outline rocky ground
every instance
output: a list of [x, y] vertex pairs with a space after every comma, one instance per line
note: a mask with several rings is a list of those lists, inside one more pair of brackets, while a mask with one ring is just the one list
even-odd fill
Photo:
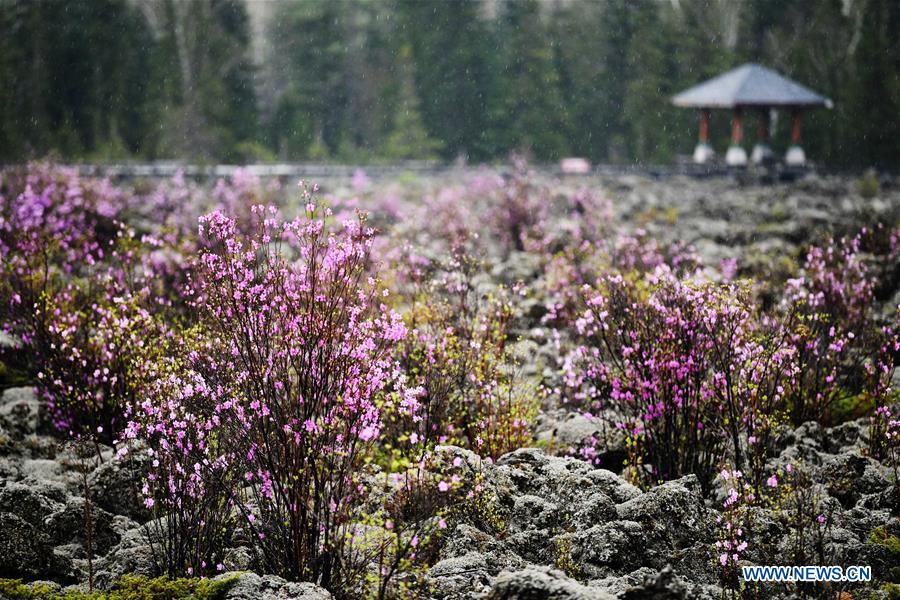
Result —
[[[506, 455], [491, 465], [465, 449], [444, 446], [439, 451], [461, 459], [461, 476], [479, 474], [503, 521], [502, 529], [465, 518], [446, 537], [438, 561], [427, 571], [434, 597], [450, 600], [478, 597], [495, 599], [532, 598], [719, 598], [723, 594], [710, 549], [715, 540], [717, 503], [704, 500], [697, 479], [692, 475], [642, 492], [615, 473], [574, 458], [553, 456], [538, 448], [524, 448]], [[0, 408], [3, 420], [0, 499], [0, 573], [28, 580], [49, 580], [65, 586], [83, 582], [92, 567], [95, 586], [102, 587], [127, 574], [153, 575], [153, 557], [141, 524], [146, 521], [134, 484], [141, 460], [108, 457], [102, 465], [85, 470], [85, 462], [52, 437], [38, 431], [38, 402], [27, 387], [5, 390]], [[900, 561], [895, 549], [871, 540], [871, 531], [883, 526], [889, 535], [900, 535], [893, 475], [880, 463], [864, 456], [862, 445], [868, 422], [864, 419], [825, 430], [809, 422], [785, 436], [780, 463], [803, 461], [810, 468], [823, 505], [833, 505], [836, 515], [827, 550], [838, 564], [870, 564], [879, 580], [891, 580]], [[226, 598], [328, 598], [330, 594], [311, 584], [290, 584], [271, 576], [244, 575]], [[782, 523], [772, 514], [761, 510], [754, 523], [780, 552], [791, 542]], [[93, 502], [91, 528], [95, 558], [90, 568], [86, 558], [85, 495]], [[237, 547], [226, 566], [231, 572], [248, 568], [247, 552]], [[757, 556], [773, 549], [755, 548]]]
[[[557, 406], [544, 409], [535, 426], [535, 447], [517, 450], [490, 464], [463, 448], [441, 447], [440, 452], [457, 458], [462, 477], [480, 476], [503, 526], [477, 519], [462, 519], [445, 537], [438, 559], [427, 571], [433, 597], [444, 599], [606, 599], [721, 598], [721, 572], [713, 555], [721, 497], [704, 498], [696, 477], [690, 476], [642, 492], [613, 471], [550, 452], [603, 433], [596, 423]], [[142, 527], [147, 517], [139, 498], [140, 454], [118, 459], [106, 448], [102, 465], [83, 458], [51, 434], [31, 388], [15, 387], [4, 390], [0, 402], [0, 576], [85, 588], [90, 571], [99, 588], [127, 574], [153, 575], [153, 557]], [[855, 179], [811, 177], [791, 184], [743, 186], [733, 180], [653, 179], [625, 176], [590, 182], [607, 189], [617, 216], [663, 240], [687, 239], [709, 265], [725, 258], [738, 258], [741, 269], [797, 260], [805, 243], [827, 232], [854, 232], [862, 225], [880, 221], [896, 224], [900, 209], [900, 188], [884, 179], [872, 194]], [[829, 511], [832, 524], [820, 550], [832, 565], [870, 565], [879, 582], [900, 582], [900, 543], [891, 546], [900, 534], [900, 499], [891, 469], [865, 454], [868, 420], [864, 418], [826, 429], [812, 422], [782, 434], [772, 469], [803, 463], [818, 505]], [[762, 565], [791, 552], [792, 537], [780, 511], [759, 508], [752, 521], [755, 539], [767, 541], [749, 548], [749, 558]], [[226, 598], [330, 598], [328, 592], [313, 585], [289, 583], [272, 576], [243, 574]], [[524, 341], [533, 345], [531, 370], [553, 369], [552, 347], [542, 331], [537, 310]], [[528, 258], [515, 253], [494, 270], [500, 274], [529, 272]], [[768, 583], [757, 598], [823, 593]], [[846, 588], [846, 598], [888, 598], [887, 588]], [[247, 549], [235, 548], [225, 566], [230, 572], [249, 568]], [[606, 466], [621, 464], [616, 440], [610, 438]], [[898, 304], [897, 287], [882, 291], [886, 305]], [[91, 501], [90, 527], [85, 527], [85, 497]], [[567, 180], [563, 185], [584, 185], [584, 180]]]

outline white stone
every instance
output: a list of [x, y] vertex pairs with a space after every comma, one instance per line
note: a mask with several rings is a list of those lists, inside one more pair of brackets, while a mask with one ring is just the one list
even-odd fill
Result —
[[699, 143], [694, 150], [693, 159], [696, 164], [704, 164], [714, 159], [715, 153], [710, 144], [706, 143]]
[[803, 166], [806, 162], [804, 149], [797, 145], [793, 145], [789, 147], [785, 157], [786, 164], [790, 166]]
[[732, 166], [745, 166], [747, 163], [747, 154], [743, 147], [736, 145], [731, 145], [728, 149], [725, 160], [727, 165]]

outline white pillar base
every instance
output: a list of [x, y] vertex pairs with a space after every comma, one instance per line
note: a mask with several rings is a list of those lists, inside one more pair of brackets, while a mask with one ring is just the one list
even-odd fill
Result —
[[760, 164], [768, 162], [774, 159], [774, 154], [769, 146], [765, 144], [756, 144], [753, 149], [751, 155], [751, 161], [755, 164]]
[[693, 154], [693, 161], [698, 164], [704, 164], [712, 160], [715, 156], [715, 152], [710, 144], [701, 142], [696, 147]]
[[727, 166], [746, 166], [747, 162], [747, 154], [743, 147], [736, 145], [731, 145], [728, 149], [725, 159]]
[[803, 166], [806, 162], [805, 153], [801, 146], [793, 145], [788, 148], [785, 158], [785, 161], [788, 166]]

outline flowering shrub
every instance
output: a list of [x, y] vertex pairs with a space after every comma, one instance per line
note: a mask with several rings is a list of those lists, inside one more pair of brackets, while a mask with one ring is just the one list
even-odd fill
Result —
[[740, 586], [738, 566], [748, 548], [746, 531], [751, 517], [750, 507], [756, 500], [755, 494], [744, 485], [742, 471], [726, 468], [719, 473], [720, 483], [725, 488], [725, 498], [722, 504], [722, 512], [716, 519], [718, 526], [718, 539], [714, 545], [714, 552], [723, 583], [730, 589], [737, 590]]
[[[225, 570], [224, 553], [239, 522], [236, 491], [242, 484], [239, 474], [232, 467], [235, 458], [221, 438], [217, 429], [221, 422], [210, 399], [211, 394], [198, 366], [205, 359], [209, 368], [209, 358], [200, 353], [202, 341], [197, 339], [197, 332], [184, 332], [180, 336], [180, 348], [158, 361], [158, 378], [149, 388], [146, 395], [132, 413], [125, 436], [128, 441], [143, 441], [152, 464], [143, 486], [144, 504], [154, 518], [147, 526], [148, 536], [158, 570], [172, 577], [180, 575], [209, 576]], [[128, 445], [119, 450], [128, 453]]]
[[85, 187], [74, 172], [63, 170], [57, 171], [45, 166], [37, 166], [23, 172], [7, 171], [0, 182], [0, 256], [2, 260], [3, 278], [0, 294], [3, 326], [7, 333], [20, 336], [25, 343], [30, 343], [34, 334], [32, 309], [43, 293], [51, 294], [66, 283], [67, 279], [88, 274], [101, 261], [117, 236], [119, 227], [114, 218], [116, 214], [111, 202], [94, 187]]
[[552, 258], [548, 266], [549, 293], [552, 299], [547, 306], [548, 314], [543, 318], [544, 322], [573, 328], [585, 310], [583, 287], [597, 281], [610, 272], [619, 272], [633, 276], [652, 275], [658, 268], [679, 276], [689, 276], [701, 266], [701, 260], [695, 254], [691, 246], [679, 242], [663, 247], [643, 229], [638, 228], [633, 235], [620, 234], [611, 239], [597, 238], [584, 240], [575, 246], [567, 246], [563, 251]]
[[513, 158], [513, 173], [502, 188], [496, 201], [489, 205], [487, 219], [493, 232], [502, 243], [507, 252], [513, 251], [540, 250], [545, 236], [544, 227], [548, 212], [549, 193], [545, 188], [535, 185], [533, 176], [530, 176], [526, 162], [520, 158]]
[[[215, 476], [216, 485], [239, 478], [244, 487], [226, 485], [246, 531], [252, 536], [262, 569], [291, 578], [318, 581], [327, 588], [339, 581], [352, 511], [366, 492], [360, 473], [382, 428], [381, 406], [393, 383], [401, 380], [398, 364], [390, 357], [390, 348], [407, 334], [400, 316], [379, 304], [378, 282], [365, 274], [373, 232], [362, 217], [334, 232], [326, 221], [330, 211], [317, 208], [307, 193], [306, 216], [282, 224], [274, 208], [254, 207], [258, 222], [257, 234], [248, 239], [238, 233], [235, 221], [217, 212], [201, 218], [201, 233], [212, 250], [202, 253], [195, 283], [194, 303], [204, 328], [202, 345], [190, 355], [190, 370], [172, 383], [179, 393], [185, 417], [150, 402], [130, 427], [130, 437], [148, 431], [164, 435], [159, 451], [167, 454], [159, 465], [167, 470], [150, 481], [149, 499], [160, 493], [177, 503], [177, 494], [202, 495], [205, 488], [168, 484], [172, 473], [191, 473], [200, 482]], [[418, 408], [413, 394], [402, 399], [402, 409], [412, 413]], [[186, 429], [214, 432], [212, 441], [187, 435]]]
[[123, 196], [104, 182], [83, 183], [73, 171], [36, 167], [19, 180], [5, 180], [0, 200], [0, 249], [3, 260], [3, 279], [0, 285], [0, 322], [7, 333], [20, 337], [34, 362], [27, 366], [35, 376], [39, 393], [46, 400], [54, 426], [67, 434], [88, 437], [112, 444], [125, 424], [123, 413], [154, 375], [148, 355], [162, 351], [167, 327], [148, 310], [151, 305], [144, 274], [138, 267], [139, 253], [133, 232], [114, 219]]
[[433, 453], [427, 452], [419, 461], [402, 470], [384, 474], [384, 485], [379, 491], [380, 500], [366, 504], [362, 518], [351, 527], [351, 542], [346, 562], [350, 571], [345, 588], [352, 597], [391, 598], [418, 597], [428, 591], [424, 566], [435, 560], [442, 536], [448, 528], [448, 509], [455, 500], [454, 495], [446, 482], [444, 469]]
[[413, 441], [422, 440], [428, 447], [438, 442], [465, 445], [481, 455], [494, 458], [526, 444], [531, 437], [530, 424], [537, 410], [535, 390], [518, 376], [507, 344], [514, 308], [509, 290], [501, 287], [485, 298], [477, 298], [473, 279], [477, 272], [476, 263], [462, 251], [452, 257], [447, 278], [427, 283], [426, 292], [417, 294], [406, 319], [410, 334], [403, 344], [398, 345], [399, 359], [411, 381], [419, 389], [422, 421]]
[[596, 288], [585, 287], [586, 310], [575, 326], [582, 343], [566, 357], [564, 381], [569, 399], [598, 414], [601, 408], [612, 408], [619, 416], [616, 426], [625, 431], [630, 462], [635, 478], [653, 482], [693, 472], [709, 478], [721, 456], [731, 455], [739, 467], [743, 467], [745, 440], [757, 447], [765, 441], [783, 391], [782, 381], [790, 376], [789, 353], [779, 337], [755, 326], [747, 292], [737, 284], [693, 284], [662, 269], [645, 278], [612, 273], [602, 278]]
[[808, 252], [801, 276], [788, 280], [782, 310], [794, 324], [790, 342], [795, 347], [798, 379], [788, 394], [792, 422], [798, 424], [810, 419], [819, 420], [830, 418], [836, 404], [856, 396], [866, 390], [875, 397], [885, 392], [884, 375], [893, 360], [879, 351], [892, 337], [891, 331], [880, 332], [873, 322], [871, 311], [875, 283], [860, 255], [861, 236], [848, 240], [830, 241], [823, 247], [812, 247]]
[[153, 358], [165, 352], [167, 347], [167, 327], [144, 308], [137, 297], [105, 295], [86, 306], [78, 290], [70, 286], [47, 298], [35, 311], [40, 323], [38, 342], [33, 346], [42, 367], [37, 375], [39, 393], [45, 398], [54, 427], [73, 436], [84, 436], [113, 445], [126, 424], [125, 414], [144, 394], [156, 375]]
[[900, 494], [900, 421], [896, 418], [892, 409], [887, 406], [878, 406], [871, 417], [869, 432], [869, 450], [870, 454], [886, 463], [893, 472], [894, 485], [896, 494]]
[[[819, 565], [840, 564], [845, 560], [839, 549], [842, 544], [835, 544], [831, 538], [831, 532], [839, 516], [840, 504], [824, 492], [814, 481], [806, 468], [789, 464], [779, 473], [777, 491], [771, 500], [776, 516], [787, 532], [786, 552], [782, 555], [782, 560], [792, 565], [821, 564]], [[816, 597], [835, 594], [829, 583], [797, 583], [797, 590], [800, 594]]]

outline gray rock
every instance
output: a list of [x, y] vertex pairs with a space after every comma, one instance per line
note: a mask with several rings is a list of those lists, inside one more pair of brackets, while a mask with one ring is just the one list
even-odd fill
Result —
[[120, 541], [120, 534], [113, 528], [113, 516], [101, 508], [95, 505], [90, 506], [90, 536], [88, 534], [88, 524], [86, 516], [87, 505], [83, 498], [72, 498], [67, 503], [65, 507], [47, 518], [46, 527], [50, 534], [51, 540], [54, 545], [70, 544], [79, 544], [87, 550], [87, 541], [89, 536], [93, 555], [104, 555]]
[[472, 551], [464, 555], [443, 559], [432, 566], [427, 573], [428, 581], [436, 597], [448, 600], [459, 600], [472, 597], [488, 590], [492, 575], [497, 572], [491, 573], [489, 556], [476, 551]]
[[477, 553], [484, 556], [484, 567], [494, 575], [503, 569], [523, 567], [525, 563], [509, 546], [505, 540], [502, 541], [470, 525], [462, 523], [456, 526], [452, 532], [448, 534], [441, 549], [439, 556], [441, 560], [451, 559], [461, 557], [471, 553]]
[[493, 476], [497, 482], [505, 481], [500, 487], [508, 486], [515, 489], [507, 490], [515, 496], [526, 494], [540, 497], [558, 506], [564, 513], [573, 514], [577, 505], [582, 501], [593, 485], [593, 481], [588, 475], [594, 470], [588, 463], [574, 458], [549, 456], [543, 450], [535, 448], [523, 448], [499, 457]]
[[819, 471], [817, 479], [823, 482], [827, 488], [829, 494], [837, 498], [845, 508], [853, 507], [863, 496], [880, 493], [886, 489], [890, 484], [881, 465], [873, 459], [864, 457], [857, 453], [846, 453], [827, 458]]
[[30, 476], [22, 479], [17, 482], [21, 486], [28, 488], [44, 497], [61, 505], [65, 503], [69, 495], [69, 493], [65, 485], [58, 481], [40, 479]]
[[57, 461], [53, 459], [25, 459], [21, 461], [20, 472], [23, 477], [41, 481], [58, 483], [67, 489], [72, 488], [76, 483], [75, 479], [63, 469], [63, 466]]
[[35, 527], [42, 527], [45, 519], [53, 513], [62, 507], [58, 502], [47, 497], [33, 488], [17, 483], [10, 483], [4, 488], [0, 488], [0, 512], [8, 512], [16, 515]]
[[616, 506], [612, 499], [602, 492], [595, 492], [590, 495], [578, 509], [572, 518], [572, 526], [577, 529], [586, 529], [601, 523], [612, 521], [617, 519], [617, 513]]
[[102, 589], [106, 589], [114, 582], [127, 574], [143, 575], [149, 577], [157, 574], [157, 566], [152, 547], [149, 542], [148, 531], [145, 526], [139, 526], [122, 533], [120, 541], [102, 558], [94, 561], [95, 575], [95, 584]]
[[868, 418], [853, 420], [828, 429], [825, 436], [826, 447], [827, 451], [836, 454], [844, 452], [849, 452], [858, 451], [868, 443], [867, 435], [869, 426]]
[[458, 457], [462, 467], [472, 472], [477, 472], [483, 470], [484, 464], [480, 456], [469, 450], [457, 446], [445, 445], [435, 446], [434, 455], [446, 468], [450, 468]]
[[592, 589], [571, 579], [560, 571], [547, 567], [529, 567], [525, 569], [513, 572], [502, 572], [493, 581], [490, 592], [486, 596], [487, 600], [613, 600], [614, 597], [596, 589]]
[[4, 480], [15, 481], [19, 479], [23, 476], [22, 471], [22, 459], [18, 456], [0, 456], [0, 479]]
[[30, 580], [45, 578], [57, 581], [70, 581], [72, 577], [72, 565], [66, 558], [53, 552], [48, 536], [40, 529], [14, 514], [3, 512], [0, 516], [0, 577], [9, 578], [19, 578]]
[[687, 598], [687, 593], [684, 585], [677, 581], [670, 566], [666, 566], [655, 578], [649, 578], [642, 584], [627, 590], [622, 596], [622, 600], [682, 600]]
[[17, 387], [5, 390], [0, 397], [0, 422], [15, 431], [23, 434], [37, 432], [39, 425], [40, 403], [32, 387]]
[[[289, 582], [279, 577], [271, 575], [265, 575], [261, 576], [253, 573], [241, 573], [237, 582], [225, 593], [224, 600], [276, 600], [280, 599], [303, 600], [331, 600], [332, 596], [328, 591], [312, 583], [304, 582]], [[234, 572], [217, 576], [217, 580], [235, 576]]]
[[556, 423], [555, 434], [557, 443], [562, 447], [578, 447], [583, 441], [592, 437], [600, 436], [603, 429], [603, 424], [598, 420], [594, 418], [589, 418], [582, 414], [574, 412], [566, 414], [566, 418]]
[[250, 549], [242, 546], [241, 547], [231, 548], [227, 549], [224, 554], [223, 561], [224, 567], [230, 571], [245, 571], [250, 569], [253, 559]]
[[626, 590], [619, 598], [623, 600], [718, 600], [723, 597], [723, 590], [717, 586], [689, 583], [677, 578], [671, 566], [666, 566], [662, 571], [645, 579], [642, 583]]
[[641, 496], [642, 492], [637, 487], [621, 478], [613, 472], [603, 469], [594, 469], [586, 475], [600, 491], [617, 503], [622, 503]]
[[589, 587], [602, 591], [614, 596], [618, 597], [630, 589], [640, 585], [648, 579], [656, 575], [656, 570], [646, 567], [642, 567], [635, 571], [622, 576], [612, 576], [591, 580], [588, 584]]
[[628, 501], [617, 506], [617, 511], [620, 519], [635, 521], [641, 524], [648, 538], [648, 544], [655, 544], [661, 542], [663, 546], [676, 549], [690, 547], [698, 541], [712, 541], [712, 516], [704, 506], [698, 479], [695, 475], [689, 475], [653, 488], [641, 496]]
[[652, 551], [647, 544], [643, 527], [637, 522], [620, 520], [600, 524], [585, 530], [577, 530], [571, 534], [572, 546], [572, 559], [576, 561], [587, 575], [593, 578], [607, 577], [611, 575], [631, 572], [645, 565], [647, 561], [647, 554]]
[[540, 497], [531, 495], [523, 495], [516, 497], [510, 520], [510, 528], [514, 531], [523, 531], [544, 530], [552, 528], [558, 525], [560, 520], [560, 510], [557, 505]]
[[146, 522], [150, 515], [143, 503], [141, 492], [142, 482], [149, 470], [150, 460], [142, 451], [132, 451], [123, 457], [117, 457], [105, 462], [92, 472], [88, 480], [91, 496], [98, 506], [115, 515], [123, 515], [139, 522]]

